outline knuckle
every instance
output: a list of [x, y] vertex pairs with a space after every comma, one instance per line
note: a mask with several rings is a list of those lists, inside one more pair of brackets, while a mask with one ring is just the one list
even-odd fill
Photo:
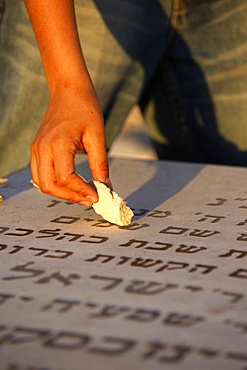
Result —
[[99, 168], [100, 170], [108, 173], [109, 170], [108, 161], [106, 160], [102, 162], [99, 166]]
[[45, 182], [43, 183], [42, 181], [39, 186], [41, 191], [46, 194], [51, 195], [52, 195], [52, 192], [50, 184]]
[[58, 185], [62, 186], [63, 187], [67, 187], [70, 182], [70, 176], [64, 175], [61, 175], [57, 176], [57, 181]]

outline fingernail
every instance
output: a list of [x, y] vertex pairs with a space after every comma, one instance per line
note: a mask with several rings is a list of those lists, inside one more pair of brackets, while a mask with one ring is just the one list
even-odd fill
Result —
[[98, 200], [93, 197], [89, 195], [87, 196], [86, 197], [86, 198], [91, 204], [97, 202], [97, 201]]
[[87, 200], [79, 202], [80, 205], [88, 207], [91, 207], [92, 203], [93, 202], [85, 201]]

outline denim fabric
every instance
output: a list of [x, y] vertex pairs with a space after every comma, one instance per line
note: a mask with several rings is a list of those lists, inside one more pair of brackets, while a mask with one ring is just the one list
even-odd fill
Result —
[[138, 100], [143, 90], [150, 80], [161, 59], [165, 49], [169, 21], [158, 1], [152, 0], [141, 1], [137, 0], [103, 0], [87, 1], [75, 0], [76, 12], [81, 43], [90, 73], [100, 99], [104, 111], [107, 146], [109, 148], [130, 110]]
[[191, 0], [183, 2], [175, 0], [169, 37], [169, 43], [163, 59], [150, 88], [144, 102], [146, 119], [160, 157], [173, 159], [247, 166], [247, 40], [246, 36], [247, 4], [245, 0]]
[[[100, 98], [105, 118], [107, 145], [109, 147], [120, 129], [123, 122], [133, 105], [139, 102], [144, 111], [150, 135], [161, 158], [243, 165], [247, 165], [247, 65], [247, 43], [246, 39], [247, 3], [243, 0], [117, 0], [75, 0], [78, 27], [82, 46], [89, 70]], [[45, 111], [48, 101], [48, 94], [40, 57], [29, 21], [22, 1], [18, 0], [6, 1], [1, 28], [1, 47], [0, 66], [1, 70], [0, 143], [0, 177], [29, 164], [29, 148]]]
[[19, 0], [8, 0], [5, 4], [2, 20], [1, 29], [0, 79], [0, 176], [4, 176], [9, 173], [17, 170], [29, 163], [29, 148], [43, 116], [45, 108], [48, 102], [46, 83], [39, 53], [36, 43], [23, 2]]

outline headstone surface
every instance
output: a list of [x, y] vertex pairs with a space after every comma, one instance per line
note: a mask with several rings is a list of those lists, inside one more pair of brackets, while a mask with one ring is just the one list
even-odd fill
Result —
[[[0, 370], [132, 370], [137, 369], [148, 370], [207, 369], [242, 370], [247, 369], [247, 173], [245, 168], [119, 159], [110, 159], [111, 178], [116, 192], [125, 199], [135, 214], [132, 224], [126, 227], [119, 227], [101, 219], [93, 210], [44, 195], [30, 185], [30, 174], [28, 168], [9, 177], [9, 186], [0, 190], [6, 198], [0, 205]], [[88, 180], [90, 175], [84, 156], [77, 169]]]

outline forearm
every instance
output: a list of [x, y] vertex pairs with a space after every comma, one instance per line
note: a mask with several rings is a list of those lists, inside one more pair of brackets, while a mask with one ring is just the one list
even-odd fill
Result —
[[94, 189], [76, 174], [74, 158], [78, 150], [86, 150], [93, 179], [107, 183], [109, 174], [104, 134], [104, 122], [99, 102], [86, 67], [81, 48], [77, 31], [73, 0], [25, 0], [26, 5], [41, 54], [50, 94], [50, 101], [43, 120], [37, 133], [31, 148], [31, 167], [33, 180], [43, 192], [59, 198], [89, 206], [98, 200], [98, 196]]
[[67, 88], [71, 86], [83, 86], [84, 89], [91, 88], [91, 83], [84, 60], [80, 45], [77, 29], [74, 8], [74, 4], [73, 0], [25, 0], [26, 7], [31, 21], [39, 48], [48, 84], [48, 86], [51, 96], [58, 88]]

